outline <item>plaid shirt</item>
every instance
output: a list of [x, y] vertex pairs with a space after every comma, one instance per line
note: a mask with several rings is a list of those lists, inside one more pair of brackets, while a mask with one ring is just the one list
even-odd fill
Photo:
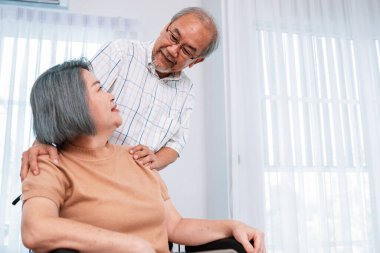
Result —
[[124, 40], [115, 40], [104, 46], [95, 56], [92, 60], [93, 69], [96, 76], [104, 87], [115, 96], [115, 101], [123, 119], [123, 124], [115, 131], [110, 140], [111, 143], [122, 145], [132, 145], [143, 144], [156, 152], [164, 146], [172, 148], [180, 154], [188, 138], [189, 122], [194, 102], [194, 85], [183, 72], [161, 79], [157, 76], [152, 63], [152, 54], [153, 42], [146, 43]]

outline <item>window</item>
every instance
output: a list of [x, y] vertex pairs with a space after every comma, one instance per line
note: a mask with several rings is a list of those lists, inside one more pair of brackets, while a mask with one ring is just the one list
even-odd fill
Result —
[[224, 1], [225, 38], [227, 94], [229, 114], [231, 162], [231, 193], [233, 218], [245, 220], [266, 232], [268, 252], [284, 253], [323, 252], [341, 252], [374, 253], [380, 250], [379, 224], [380, 196], [379, 177], [380, 158], [378, 154], [380, 147], [380, 109], [379, 29], [375, 26], [380, 17], [378, 4], [371, 0], [355, 1], [351, 0], [323, 1], [242, 1], [236, 2]]
[[[358, 63], [355, 58], [355, 43], [349, 39], [287, 33], [280, 34], [278, 40], [274, 32], [260, 30], [258, 36], [262, 54], [260, 59], [262, 87], [265, 157], [265, 186], [267, 229], [269, 238], [279, 237], [283, 228], [282, 215], [286, 214], [294, 217], [296, 224], [288, 224], [298, 235], [297, 241], [301, 246], [303, 241], [309, 242], [307, 249], [317, 253], [322, 245], [314, 238], [324, 238], [326, 252], [346, 252], [351, 247], [353, 252], [370, 252], [374, 250], [373, 237], [374, 231], [371, 224], [375, 223], [374, 211], [370, 200], [376, 196], [370, 190], [367, 156], [364, 149], [362, 107], [359, 91], [356, 67]], [[269, 247], [275, 252], [282, 247], [278, 241]], [[286, 202], [294, 203], [291, 208], [287, 207]], [[280, 75], [285, 79], [277, 79]], [[284, 59], [279, 64], [278, 59]]]

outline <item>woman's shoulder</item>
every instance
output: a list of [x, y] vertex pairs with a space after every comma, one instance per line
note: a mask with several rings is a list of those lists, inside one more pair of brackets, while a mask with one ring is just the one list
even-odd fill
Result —
[[115, 144], [109, 144], [112, 145], [115, 150], [115, 155], [124, 157], [124, 158], [132, 161], [133, 159], [131, 153], [130, 155], [130, 150], [131, 146], [129, 146], [123, 145], [123, 146]]
[[125, 152], [129, 153], [129, 151], [131, 147], [131, 146], [124, 145], [122, 146], [123, 145], [113, 144], [108, 144], [114, 148], [116, 152]]
[[64, 163], [62, 159], [65, 159], [59, 155], [59, 158], [57, 162], [53, 162], [49, 155], [40, 155], [37, 157], [37, 161], [39, 170], [39, 176], [37, 177], [33, 177], [32, 176], [33, 180], [37, 180], [48, 181], [54, 178], [59, 179], [65, 181], [66, 176]]

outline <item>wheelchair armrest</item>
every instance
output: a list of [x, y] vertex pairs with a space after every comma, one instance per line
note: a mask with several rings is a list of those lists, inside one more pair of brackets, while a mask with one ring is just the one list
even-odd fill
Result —
[[49, 252], [52, 253], [80, 253], [79, 251], [70, 249], [56, 249], [52, 251]]
[[202, 245], [194, 246], [185, 246], [185, 251], [188, 252], [208, 251], [217, 250], [223, 250], [230, 249], [234, 250], [238, 253], [246, 253], [245, 249], [244, 248], [235, 238], [231, 237], [227, 238], [226, 238], [210, 242]]
[[[185, 251], [188, 252], [211, 251], [220, 250], [225, 250], [230, 249], [234, 250], [238, 253], [246, 253], [242, 245], [238, 242], [232, 237], [228, 238], [226, 238], [210, 242], [202, 245], [194, 246], [185, 246]], [[50, 252], [51, 253], [80, 253], [79, 251], [70, 249], [56, 249]], [[169, 245], [171, 244], [172, 247], [172, 245], [170, 242]]]

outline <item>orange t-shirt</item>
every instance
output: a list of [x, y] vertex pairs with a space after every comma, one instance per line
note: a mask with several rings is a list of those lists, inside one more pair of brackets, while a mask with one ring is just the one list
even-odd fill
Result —
[[60, 152], [59, 165], [53, 164], [47, 156], [40, 156], [38, 160], [40, 169], [40, 176], [27, 176], [22, 185], [24, 202], [33, 197], [45, 197], [53, 201], [59, 209], [59, 216], [110, 230], [139, 236], [149, 241], [158, 253], [169, 252], [168, 245], [168, 237], [166, 229], [164, 203], [169, 197], [166, 186], [157, 172], [140, 166], [133, 160], [126, 147], [107, 144], [104, 148], [94, 149], [86, 149], [67, 144]]

